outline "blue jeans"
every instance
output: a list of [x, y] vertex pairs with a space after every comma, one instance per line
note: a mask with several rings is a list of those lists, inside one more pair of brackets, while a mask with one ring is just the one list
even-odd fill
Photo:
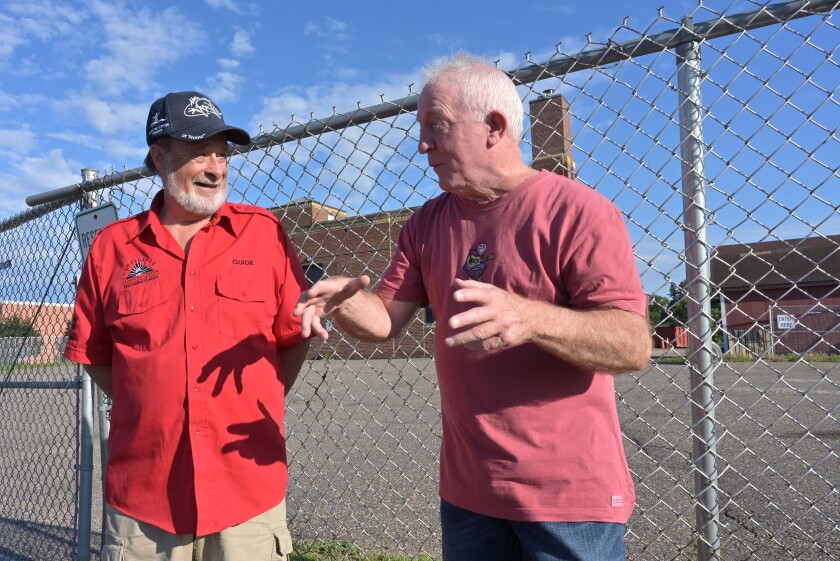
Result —
[[468, 511], [441, 500], [442, 549], [444, 561], [625, 561], [624, 524], [600, 522], [524, 522], [499, 519]]

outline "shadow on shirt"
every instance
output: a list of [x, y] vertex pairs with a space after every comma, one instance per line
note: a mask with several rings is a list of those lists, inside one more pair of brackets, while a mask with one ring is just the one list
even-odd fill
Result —
[[[244, 377], [248, 374], [248, 368], [264, 358], [269, 362], [279, 378], [280, 374], [276, 344], [263, 334], [254, 334], [238, 342], [232, 347], [217, 354], [205, 364], [197, 382], [206, 383], [217, 370], [218, 374], [212, 393], [213, 398], [219, 396], [232, 377], [237, 394], [243, 394]], [[262, 417], [255, 420], [231, 424], [227, 429], [230, 434], [239, 437], [225, 444], [220, 451], [224, 454], [237, 453], [243, 458], [254, 461], [258, 465], [264, 466], [286, 461], [285, 440], [280, 427], [263, 401], [257, 400], [256, 404]], [[265, 376], [265, 370], [262, 370], [254, 376]], [[278, 386], [276, 390], [282, 394], [282, 388]], [[237, 399], [247, 399], [245, 396]], [[282, 408], [282, 398], [280, 402]]]
[[285, 448], [285, 441], [279, 426], [263, 403], [257, 400], [258, 409], [263, 413], [263, 418], [255, 421], [233, 424], [228, 427], [228, 433], [244, 437], [225, 444], [222, 448], [222, 454], [235, 452], [244, 458], [253, 460], [258, 465], [269, 465], [274, 463], [286, 461]]
[[202, 367], [202, 372], [197, 381], [204, 384], [215, 370], [220, 370], [212, 394], [216, 398], [221, 392], [228, 379], [232, 376], [238, 394], [243, 392], [243, 375], [246, 368], [262, 359], [266, 359], [274, 365], [277, 360], [277, 352], [275, 344], [271, 342], [262, 334], [249, 336], [230, 348], [217, 354]]

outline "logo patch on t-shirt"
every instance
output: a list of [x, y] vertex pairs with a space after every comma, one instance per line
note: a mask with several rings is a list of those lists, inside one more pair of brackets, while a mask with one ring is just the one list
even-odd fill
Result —
[[144, 257], [128, 262], [123, 268], [124, 277], [123, 286], [125, 288], [157, 279], [159, 276], [158, 272], [153, 268], [155, 264], [153, 260]]
[[611, 496], [611, 506], [614, 508], [622, 507], [624, 503], [623, 502], [623, 497], [621, 496]]
[[486, 243], [482, 242], [477, 245], [475, 249], [470, 249], [465, 261], [463, 268], [466, 272], [469, 279], [481, 281], [484, 273], [487, 266], [487, 262], [495, 259], [495, 254], [486, 255], [487, 247]]

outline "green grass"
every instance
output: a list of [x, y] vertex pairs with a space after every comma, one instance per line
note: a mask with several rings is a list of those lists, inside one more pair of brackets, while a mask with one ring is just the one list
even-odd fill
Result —
[[[840, 354], [824, 354], [818, 353], [801, 355], [794, 353], [788, 353], [790, 354], [778, 355], [767, 354], [760, 358], [765, 362], [796, 362], [800, 360], [811, 363], [820, 362], [840, 362]], [[727, 362], [754, 362], [759, 359], [752, 355], [725, 355], [723, 359]]]
[[[759, 357], [752, 355], [734, 355], [728, 354], [723, 356], [724, 362], [733, 363], [749, 363], [761, 361], [766, 362], [796, 362], [800, 360], [810, 363], [827, 362], [840, 362], [840, 354], [808, 354], [802, 355], [791, 353], [783, 355], [772, 355], [770, 354]], [[655, 362], [659, 364], [684, 364], [689, 360], [685, 357], [679, 356], [663, 356], [655, 359]]]
[[365, 551], [349, 541], [331, 542], [319, 541], [296, 541], [294, 545], [295, 551], [289, 557], [289, 561], [439, 561], [433, 558], [423, 555], [413, 557], [397, 554], [384, 554]]

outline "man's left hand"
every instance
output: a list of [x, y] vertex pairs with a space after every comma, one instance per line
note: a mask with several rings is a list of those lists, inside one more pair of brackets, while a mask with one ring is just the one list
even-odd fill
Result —
[[453, 298], [459, 302], [471, 302], [477, 305], [466, 311], [451, 317], [448, 325], [454, 329], [472, 326], [465, 331], [446, 338], [445, 343], [450, 347], [462, 345], [471, 350], [488, 350], [517, 345], [531, 339], [534, 334], [532, 323], [535, 319], [534, 303], [525, 298], [506, 291], [490, 284], [469, 280], [455, 279]]

